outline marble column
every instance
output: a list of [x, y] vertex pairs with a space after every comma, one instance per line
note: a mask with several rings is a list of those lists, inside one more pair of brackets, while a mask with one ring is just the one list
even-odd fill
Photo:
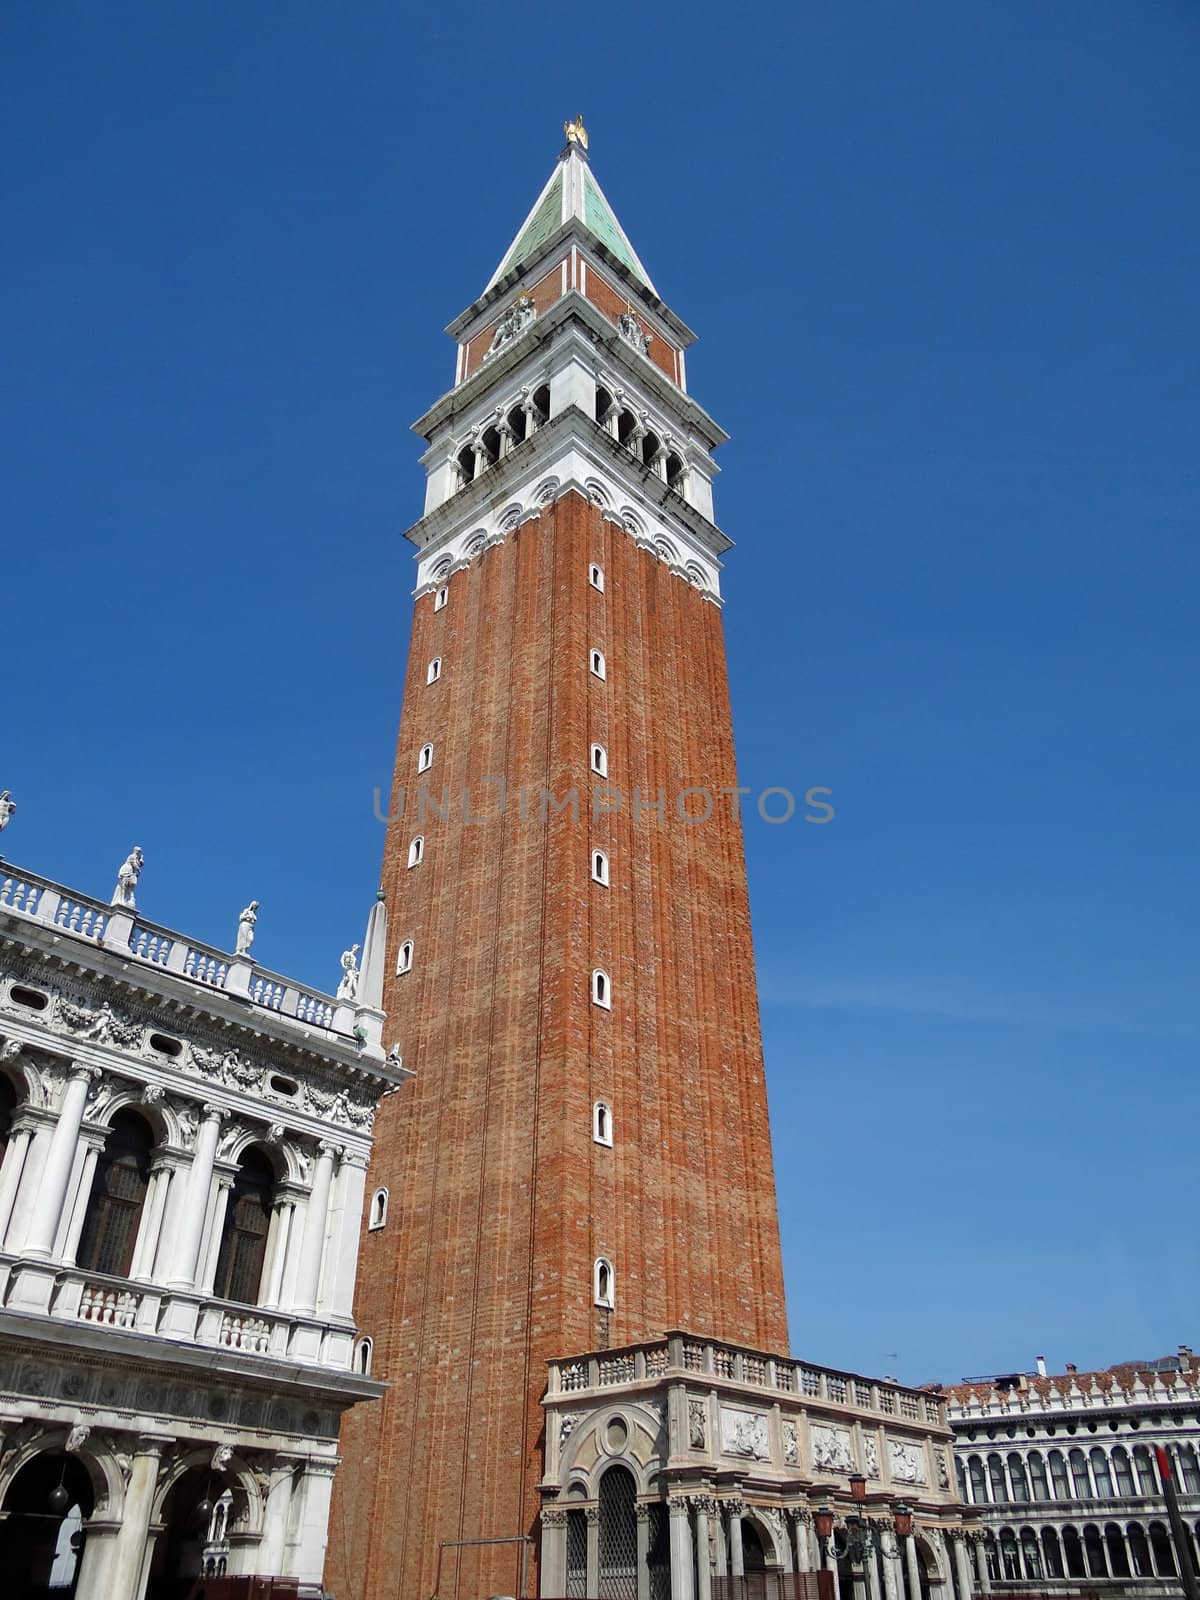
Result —
[[115, 1534], [95, 1544], [88, 1538], [73, 1600], [139, 1600], [144, 1572], [147, 1541], [162, 1454], [169, 1440], [151, 1436], [138, 1437], [133, 1454], [132, 1468]]
[[13, 1127], [0, 1170], [0, 1246], [2, 1248], [13, 1212], [18, 1188], [34, 1133], [34, 1128], [26, 1126]]
[[710, 1498], [702, 1495], [695, 1498], [694, 1503], [696, 1522], [697, 1584], [697, 1600], [711, 1600], [712, 1586], [712, 1572], [709, 1533], [709, 1512], [715, 1507]]
[[311, 1315], [315, 1312], [328, 1219], [330, 1196], [335, 1158], [340, 1154], [340, 1147], [322, 1140], [315, 1165], [301, 1246], [295, 1292], [289, 1308], [305, 1315]]
[[200, 1248], [207, 1216], [213, 1168], [219, 1137], [220, 1123], [226, 1114], [224, 1110], [214, 1105], [206, 1105], [196, 1135], [195, 1146], [185, 1188], [185, 1198], [177, 1219], [178, 1230], [172, 1254], [169, 1283], [171, 1287], [185, 1290], [195, 1288]]
[[286, 1545], [298, 1459], [286, 1457], [276, 1457], [272, 1464], [264, 1516], [263, 1535], [254, 1562], [254, 1572], [260, 1576], [282, 1576], [285, 1571]]
[[[991, 1594], [991, 1580], [987, 1562], [987, 1550], [986, 1543], [981, 1539], [975, 1540], [976, 1560], [980, 1590], [982, 1594]], [[1060, 1551], [1061, 1549], [1061, 1534], [1060, 1536]]]
[[904, 1541], [906, 1562], [910, 1595], [910, 1600], [921, 1600], [921, 1592], [920, 1565], [915, 1535], [910, 1533]]
[[636, 1506], [636, 1554], [637, 1565], [636, 1572], [637, 1600], [650, 1600], [649, 1591], [649, 1533], [650, 1507], [639, 1502]]
[[58, 1229], [73, 1167], [88, 1093], [93, 1081], [100, 1076], [99, 1068], [74, 1065], [63, 1092], [60, 1110], [47, 1150], [38, 1191], [22, 1252], [30, 1256], [49, 1258]]
[[954, 1537], [953, 1544], [955, 1564], [958, 1583], [958, 1600], [972, 1600], [973, 1590], [970, 1561], [964, 1536]]
[[319, 1591], [324, 1567], [335, 1464], [331, 1462], [309, 1460], [299, 1482], [301, 1499], [298, 1517], [294, 1517], [295, 1531], [292, 1544], [285, 1548], [282, 1576], [298, 1578], [302, 1586], [310, 1586]]
[[347, 1150], [339, 1165], [340, 1212], [336, 1258], [326, 1276], [322, 1303], [334, 1316], [352, 1316], [355, 1282], [366, 1180], [367, 1156]]
[[744, 1574], [744, 1558], [741, 1519], [745, 1504], [739, 1500], [728, 1502], [730, 1559], [730, 1575], [738, 1578]]
[[885, 1535], [882, 1551], [883, 1584], [885, 1600], [899, 1600], [903, 1592], [902, 1574], [897, 1571], [897, 1547], [894, 1534]]
[[694, 1600], [692, 1540], [687, 1499], [676, 1495], [669, 1500], [670, 1551], [671, 1557], [671, 1600]]

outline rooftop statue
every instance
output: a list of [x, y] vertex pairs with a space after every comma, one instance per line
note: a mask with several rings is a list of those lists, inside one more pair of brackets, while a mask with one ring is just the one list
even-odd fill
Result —
[[140, 847], [135, 847], [119, 869], [116, 886], [111, 901], [113, 905], [135, 910], [135, 891], [144, 862], [143, 852]]
[[579, 144], [584, 151], [588, 150], [589, 142], [588, 135], [583, 123], [582, 114], [578, 114], [575, 119], [564, 123], [564, 131], [568, 144]]
[[0, 832], [4, 831], [16, 809], [15, 803], [11, 799], [10, 790], [0, 791]]
[[356, 943], [351, 949], [343, 952], [340, 961], [343, 974], [335, 997], [340, 1000], [355, 1000], [357, 996], [359, 973], [356, 958], [360, 947]]
[[253, 901], [239, 914], [235, 954], [240, 956], [249, 954], [254, 939], [259, 901]]

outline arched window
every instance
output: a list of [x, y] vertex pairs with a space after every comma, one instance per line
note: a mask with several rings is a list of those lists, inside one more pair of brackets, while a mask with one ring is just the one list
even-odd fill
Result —
[[591, 861], [591, 874], [592, 880], [607, 887], [610, 883], [609, 859], [605, 852], [597, 849], [592, 852]]
[[1144, 1528], [1138, 1523], [1134, 1522], [1127, 1525], [1127, 1532], [1134, 1577], [1149, 1577], [1154, 1575], [1153, 1565], [1149, 1545]]
[[1112, 1464], [1117, 1494], [1124, 1498], [1133, 1496], [1135, 1492], [1131, 1467], [1127, 1450], [1122, 1446], [1116, 1446], [1112, 1453]]
[[1082, 1450], [1074, 1447], [1069, 1454], [1069, 1461], [1075, 1496], [1082, 1499], [1091, 1498], [1092, 1494], [1091, 1484], [1087, 1468], [1087, 1461]]
[[1062, 1555], [1057, 1532], [1054, 1528], [1045, 1527], [1042, 1532], [1043, 1557], [1046, 1575], [1052, 1578], [1062, 1578], [1064, 1574]]
[[355, 1369], [359, 1375], [370, 1375], [371, 1367], [373, 1352], [373, 1341], [369, 1336], [365, 1336], [359, 1340], [355, 1353]]
[[1082, 1578], [1087, 1575], [1084, 1563], [1083, 1547], [1077, 1528], [1068, 1524], [1062, 1530], [1062, 1548], [1067, 1577]]
[[215, 1276], [214, 1291], [216, 1297], [249, 1305], [259, 1303], [268, 1233], [274, 1197], [275, 1171], [264, 1151], [251, 1146], [242, 1155], [228, 1200]]
[[396, 975], [408, 974], [413, 968], [414, 942], [410, 939], [402, 942], [399, 948], [396, 969]]
[[387, 1218], [389, 1192], [386, 1187], [379, 1187], [372, 1196], [368, 1216], [368, 1231], [374, 1231], [380, 1229], [385, 1225]]
[[431, 768], [434, 754], [434, 747], [432, 743], [427, 743], [421, 747], [418, 759], [418, 772], [423, 773]]
[[1104, 1540], [1107, 1551], [1109, 1567], [1114, 1577], [1128, 1578], [1132, 1575], [1121, 1530], [1116, 1523], [1108, 1523], [1104, 1530]]
[[1149, 1524], [1148, 1533], [1156, 1574], [1161, 1577], [1173, 1577], [1177, 1573], [1171, 1538], [1163, 1522], [1156, 1521]]
[[1139, 1494], [1155, 1496], [1160, 1492], [1155, 1464], [1148, 1448], [1142, 1444], [1134, 1448], [1134, 1458]]
[[593, 1107], [593, 1142], [610, 1148], [613, 1144], [612, 1127], [612, 1115], [610, 1107], [604, 1101], [596, 1101]]
[[594, 1004], [606, 1009], [611, 1009], [611, 981], [608, 974], [602, 969], [595, 969], [592, 974], [591, 987], [592, 1000]]
[[592, 674], [602, 680], [606, 679], [606, 664], [604, 654], [597, 648], [592, 648], [589, 653], [589, 669]]
[[1090, 1460], [1093, 1478], [1095, 1483], [1097, 1495], [1106, 1498], [1111, 1497], [1113, 1492], [1108, 1458], [1104, 1450], [1097, 1446], [1090, 1451]]
[[448, 587], [442, 586], [437, 590], [435, 595], [434, 610], [439, 611], [445, 607], [448, 601]]
[[156, 1138], [150, 1126], [138, 1112], [124, 1109], [116, 1114], [96, 1165], [75, 1264], [84, 1271], [124, 1277], [129, 1272], [149, 1182], [150, 1160]]
[[1048, 1461], [1054, 1497], [1057, 1501], [1071, 1499], [1071, 1488], [1064, 1458], [1060, 1450], [1055, 1449], [1049, 1452]]
[[409, 868], [419, 865], [423, 859], [425, 838], [421, 835], [417, 835], [410, 841], [407, 864]]
[[1020, 1531], [1020, 1543], [1026, 1578], [1030, 1580], [1040, 1580], [1043, 1576], [1040, 1547], [1035, 1529], [1027, 1525]]
[[612, 1263], [605, 1258], [598, 1258], [594, 1264], [594, 1299], [596, 1306], [612, 1309], [615, 1303], [615, 1278]]
[[979, 1455], [972, 1455], [968, 1461], [968, 1467], [973, 1503], [980, 1504], [986, 1503], [989, 1498], [987, 1481], [982, 1460]]
[[1028, 1468], [1033, 1500], [1046, 1501], [1050, 1498], [1045, 1465], [1041, 1452], [1034, 1450], [1028, 1455]]
[[1000, 1554], [1004, 1579], [1011, 1581], [1020, 1581], [1022, 1576], [1017, 1541], [1013, 1529], [1005, 1527], [1001, 1530], [999, 1538]]
[[1097, 1526], [1089, 1524], [1083, 1530], [1083, 1540], [1088, 1572], [1091, 1577], [1105, 1578], [1109, 1576], [1103, 1540]]
[[429, 662], [427, 670], [427, 684], [431, 684], [435, 683], [439, 680], [442, 673], [442, 658], [436, 657]]
[[987, 1464], [991, 1488], [991, 1499], [996, 1503], [1006, 1503], [1009, 1498], [1008, 1489], [1005, 1481], [1002, 1461], [998, 1453], [992, 1452], [987, 1459]]
[[1025, 1468], [1024, 1464], [1019, 1453], [1014, 1451], [1009, 1453], [1007, 1461], [1013, 1500], [1019, 1502], [1028, 1501], [1030, 1497]]
[[624, 1467], [612, 1466], [604, 1473], [599, 1485], [598, 1574], [597, 1594], [613, 1600], [638, 1593], [638, 1563], [636, 1509], [636, 1485], [632, 1474]]
[[592, 563], [589, 568], [589, 582], [592, 587], [603, 593], [605, 586], [605, 581], [603, 569], [599, 565]]
[[1183, 1481], [1184, 1492], [1191, 1495], [1200, 1494], [1200, 1471], [1197, 1466], [1197, 1454], [1194, 1446], [1187, 1443], [1175, 1445], [1179, 1474]]
[[593, 744], [591, 748], [590, 759], [591, 770], [598, 775], [607, 778], [608, 774], [608, 759], [605, 747], [599, 744]]

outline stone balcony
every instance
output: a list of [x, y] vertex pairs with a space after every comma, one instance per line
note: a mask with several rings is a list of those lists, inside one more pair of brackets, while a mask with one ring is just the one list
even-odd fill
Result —
[[355, 1331], [347, 1318], [341, 1327], [326, 1313], [306, 1315], [293, 1311], [242, 1304], [148, 1282], [101, 1275], [0, 1254], [0, 1306], [21, 1303], [23, 1277], [53, 1273], [47, 1316], [66, 1327], [83, 1324], [96, 1328], [114, 1329], [155, 1340], [169, 1339], [174, 1346], [186, 1345], [213, 1351], [230, 1351], [280, 1362], [344, 1372], [352, 1368]]

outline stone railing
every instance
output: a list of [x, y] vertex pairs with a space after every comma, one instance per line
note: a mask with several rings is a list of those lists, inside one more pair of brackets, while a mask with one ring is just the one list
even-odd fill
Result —
[[764, 1388], [833, 1405], [877, 1412], [899, 1420], [946, 1426], [944, 1403], [937, 1395], [834, 1370], [820, 1368], [788, 1358], [748, 1351], [719, 1341], [695, 1339], [685, 1334], [671, 1334], [663, 1341], [597, 1353], [568, 1361], [552, 1361], [549, 1366], [550, 1392], [572, 1392], [658, 1379], [673, 1373], [701, 1375], [728, 1382]]
[[0, 871], [0, 911], [16, 912], [61, 932], [137, 960], [149, 967], [233, 996], [254, 1006], [329, 1033], [352, 1036], [354, 1028], [354, 1008], [323, 992], [298, 986], [284, 976], [259, 966], [249, 957], [230, 954], [143, 919], [131, 910], [84, 897], [36, 874], [14, 869], [5, 864]]
[[[121, 1330], [162, 1340], [164, 1345], [180, 1343], [347, 1372], [352, 1367], [354, 1327], [332, 1324], [318, 1316], [291, 1314], [205, 1297], [189, 1292], [178, 1293], [154, 1283], [86, 1273], [73, 1268], [52, 1269], [54, 1280], [48, 1311], [53, 1320]], [[18, 1257], [2, 1261], [8, 1272], [0, 1275], [5, 1303], [19, 1299], [20, 1278], [27, 1265]], [[41, 1261], [31, 1268], [40, 1274], [48, 1270]]]

